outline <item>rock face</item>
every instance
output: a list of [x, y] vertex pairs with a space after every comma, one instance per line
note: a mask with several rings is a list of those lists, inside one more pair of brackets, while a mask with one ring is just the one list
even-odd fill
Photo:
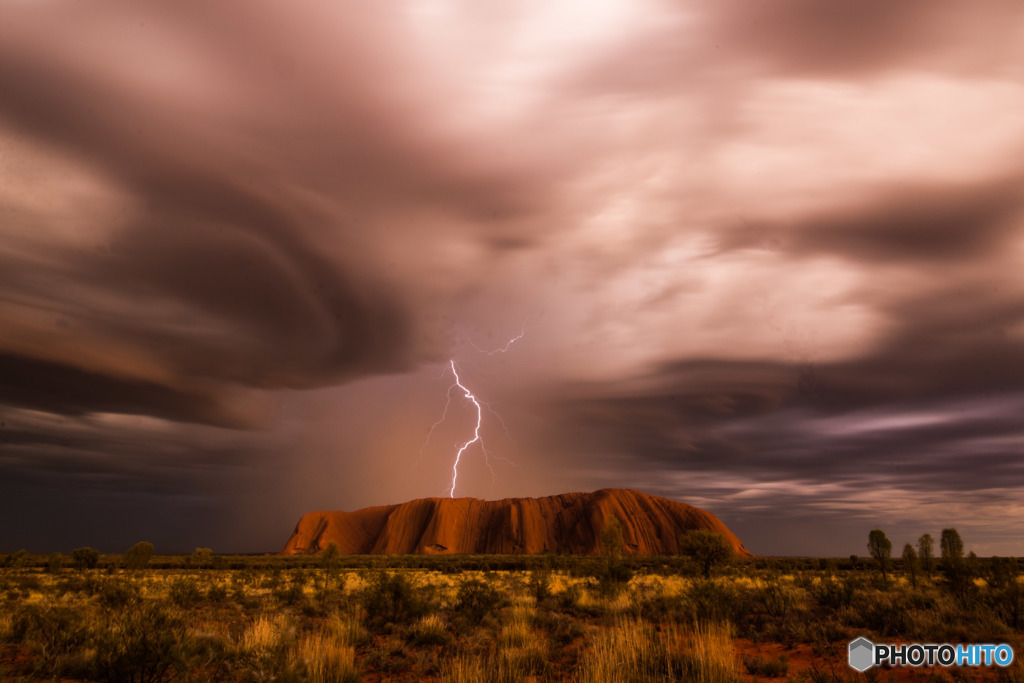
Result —
[[751, 556], [739, 540], [716, 516], [693, 506], [633, 490], [605, 489], [591, 493], [571, 493], [540, 498], [514, 498], [492, 501], [469, 498], [427, 498], [396, 505], [374, 507], [353, 511], [322, 511], [303, 514], [284, 549], [283, 554], [316, 553], [333, 541], [344, 554], [424, 554], [451, 553], [511, 554], [547, 552], [592, 555], [600, 553], [600, 534], [612, 514], [621, 521], [625, 553], [644, 555], [675, 554], [678, 550], [678, 536], [685, 531], [703, 529], [723, 534], [740, 556]]

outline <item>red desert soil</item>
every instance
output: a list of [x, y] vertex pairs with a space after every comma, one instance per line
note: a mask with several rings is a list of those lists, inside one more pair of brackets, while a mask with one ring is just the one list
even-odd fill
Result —
[[547, 552], [592, 555], [600, 553], [600, 532], [613, 514], [621, 522], [626, 553], [642, 555], [676, 554], [681, 532], [704, 529], [723, 534], [740, 556], [751, 556], [739, 540], [716, 516], [693, 506], [633, 490], [605, 489], [590, 493], [571, 493], [539, 498], [514, 498], [492, 501], [469, 498], [427, 498], [396, 505], [374, 507], [353, 511], [317, 511], [302, 515], [282, 554], [316, 553], [333, 540], [344, 554], [414, 554], [463, 553], [500, 554]]

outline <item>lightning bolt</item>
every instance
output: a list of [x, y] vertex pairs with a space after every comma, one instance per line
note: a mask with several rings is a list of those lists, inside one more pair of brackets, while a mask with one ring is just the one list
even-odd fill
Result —
[[450, 497], [454, 499], [454, 493], [456, 486], [458, 474], [458, 467], [462, 455], [469, 446], [477, 442], [481, 442], [481, 446], [483, 446], [480, 435], [480, 429], [482, 421], [482, 410], [481, 405], [471, 391], [461, 383], [454, 360], [450, 360], [450, 364], [455, 380], [455, 385], [462, 389], [466, 398], [472, 402], [476, 408], [477, 418], [473, 439], [466, 442], [461, 446], [457, 454], [453, 468], [452, 484], [449, 493]]
[[525, 326], [523, 326], [518, 336], [511, 339], [502, 347], [489, 351], [483, 349], [478, 346], [470, 339], [469, 340], [470, 345], [478, 352], [492, 357], [494, 354], [507, 352], [513, 344], [523, 338], [525, 334]]
[[[513, 465], [512, 461], [497, 456], [485, 446], [481, 433], [485, 409], [497, 418], [510, 441], [512, 440], [508, 427], [500, 415], [486, 402], [480, 399], [463, 383], [454, 358], [449, 360], [449, 365], [441, 375], [442, 378], [450, 367], [455, 382], [448, 389], [445, 407], [441, 417], [432, 425], [420, 450], [420, 460], [435, 430], [446, 421], [448, 412], [452, 403], [454, 389], [458, 387], [465, 399], [472, 403], [476, 411], [476, 422], [473, 432], [473, 437], [461, 444], [458, 448], [452, 468], [452, 478], [448, 496], [454, 498], [458, 477], [458, 470], [463, 454], [473, 445], [479, 443], [492, 477], [492, 485], [495, 479], [495, 473], [491, 460], [495, 459]], [[525, 325], [516, 337], [511, 338], [504, 346], [490, 351], [482, 349], [470, 340], [470, 344], [479, 352], [490, 356], [499, 353], [506, 353], [513, 344], [523, 338], [525, 331]]]

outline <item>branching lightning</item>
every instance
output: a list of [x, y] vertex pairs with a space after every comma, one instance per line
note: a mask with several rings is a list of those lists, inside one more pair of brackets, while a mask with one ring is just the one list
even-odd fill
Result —
[[[464, 442], [458, 448], [452, 468], [451, 484], [448, 493], [450, 498], [454, 498], [458, 479], [458, 469], [463, 455], [473, 444], [479, 444], [494, 482], [495, 472], [491, 462], [491, 458], [515, 465], [511, 461], [497, 456], [488, 449], [484, 443], [481, 432], [485, 410], [496, 417], [510, 441], [511, 436], [507, 425], [500, 415], [487, 403], [476, 396], [462, 381], [455, 359], [449, 359], [449, 366], [455, 381], [448, 389], [446, 404], [441, 417], [431, 426], [420, 452], [421, 458], [435, 430], [446, 421], [453, 396], [453, 390], [457, 388], [462, 392], [463, 397], [473, 405], [476, 411], [476, 421], [472, 438]], [[514, 343], [522, 339], [525, 334], [524, 327], [517, 336], [511, 339], [502, 347], [489, 351], [480, 348], [470, 340], [470, 344], [479, 352], [490, 356], [508, 351]], [[441, 377], [448, 372], [446, 368]]]
[[469, 446], [481, 440], [480, 435], [480, 430], [482, 419], [482, 409], [480, 404], [472, 392], [461, 383], [454, 360], [450, 360], [450, 364], [455, 380], [455, 385], [462, 389], [466, 398], [472, 402], [476, 408], [477, 418], [473, 439], [466, 442], [461, 446], [457, 454], [453, 468], [452, 482], [449, 494], [453, 499], [458, 475], [458, 467], [462, 455]]
[[508, 351], [513, 344], [521, 339], [525, 334], [525, 327], [523, 327], [518, 335], [510, 340], [502, 347], [489, 351], [482, 349], [478, 346], [470, 339], [469, 342], [472, 347], [480, 353], [492, 356], [498, 353], [504, 353]]

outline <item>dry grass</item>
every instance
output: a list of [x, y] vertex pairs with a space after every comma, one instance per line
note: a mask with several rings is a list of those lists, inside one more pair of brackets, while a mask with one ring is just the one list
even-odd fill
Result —
[[439, 678], [442, 683], [483, 683], [487, 679], [487, 662], [477, 656], [465, 654], [450, 658], [442, 667]]
[[710, 622], [696, 625], [689, 639], [689, 650], [684, 660], [688, 680], [703, 683], [725, 683], [739, 680], [739, 672], [733, 647], [731, 627], [728, 623], [718, 623]]
[[261, 614], [244, 632], [239, 643], [239, 649], [246, 653], [257, 654], [270, 652], [278, 648], [282, 643], [285, 627], [285, 619], [280, 616], [273, 618]]
[[351, 683], [360, 680], [359, 672], [355, 665], [355, 648], [341, 641], [333, 634], [325, 632], [316, 632], [300, 638], [295, 649], [291, 653], [292, 667], [303, 673], [311, 683]]
[[712, 623], [697, 625], [686, 640], [685, 650], [671, 627], [658, 634], [650, 624], [637, 620], [622, 620], [612, 628], [598, 634], [581, 661], [578, 678], [581, 683], [620, 682], [640, 683], [671, 680], [690, 681], [697, 683], [730, 683], [741, 680], [732, 642], [729, 624]]
[[[128, 641], [141, 646], [163, 645], [164, 627], [148, 629], [139, 615], [152, 611], [167, 614], [176, 625], [165, 653], [166, 678], [237, 680], [354, 680], [361, 672], [376, 679], [471, 681], [556, 680], [603, 681], [736, 681], [740, 670], [739, 653], [733, 650], [733, 635], [757, 643], [808, 644], [826, 660], [843, 665], [843, 648], [851, 633], [905, 635], [928, 643], [943, 640], [1007, 641], [1019, 649], [1021, 638], [1011, 625], [1007, 603], [999, 588], [981, 582], [967, 606], [956, 600], [939, 577], [914, 589], [898, 575], [886, 586], [877, 585], [873, 571], [845, 570], [835, 575], [811, 568], [785, 574], [777, 568], [738, 570], [706, 582], [699, 577], [637, 572], [620, 593], [601, 592], [594, 577], [574, 567], [572, 572], [550, 570], [550, 596], [539, 601], [529, 572], [443, 572], [401, 568], [389, 570], [408, 579], [422, 606], [389, 624], [375, 625], [363, 590], [377, 570], [344, 570], [344, 590], [323, 592], [316, 569], [245, 570], [229, 574], [172, 570], [65, 572], [55, 575], [29, 569], [0, 571], [0, 678], [90, 680], [106, 676], [98, 667], [112, 656], [125, 657], [135, 651], [114, 645]], [[467, 620], [454, 599], [466, 581], [479, 578], [499, 596], [481, 620]], [[742, 662], [752, 676], [803, 675], [801, 660], [771, 660], [748, 647]], [[181, 600], [171, 588], [188, 581], [198, 587], [198, 597]], [[300, 586], [306, 597], [287, 601], [283, 593]], [[852, 595], [841, 601], [834, 597], [835, 587], [851, 587]], [[218, 597], [208, 596], [211, 586], [224, 587]]]
[[584, 655], [580, 664], [578, 679], [581, 683], [609, 683], [624, 681], [639, 683], [670, 680], [672, 668], [669, 653], [663, 640], [657, 638], [653, 628], [649, 625], [637, 620], [622, 620], [611, 628], [597, 634], [590, 648]]
[[413, 642], [424, 645], [439, 645], [448, 643], [451, 639], [448, 633], [448, 628], [445, 620], [440, 614], [432, 613], [421, 618], [411, 627], [410, 632]]
[[522, 681], [530, 677], [541, 676], [547, 668], [548, 652], [542, 645], [536, 643], [523, 647], [503, 647], [495, 654], [476, 654], [464, 653], [447, 660], [442, 666], [439, 677], [441, 683], [510, 683]]
[[350, 612], [334, 612], [329, 616], [326, 624], [329, 631], [339, 642], [356, 647], [369, 641], [370, 637], [358, 615]]
[[523, 647], [530, 643], [536, 636], [531, 626], [531, 613], [521, 608], [514, 608], [510, 613], [510, 620], [502, 627], [499, 639], [499, 645], [503, 647]]

